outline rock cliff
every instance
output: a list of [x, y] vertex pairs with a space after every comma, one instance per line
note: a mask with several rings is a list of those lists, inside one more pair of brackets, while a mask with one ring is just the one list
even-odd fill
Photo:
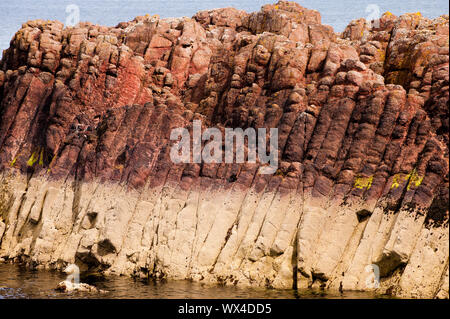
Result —
[[[15, 35], [0, 64], [0, 260], [24, 263], [31, 267], [62, 268], [73, 261], [85, 269], [143, 277], [186, 279], [231, 285], [366, 290], [406, 297], [448, 298], [449, 264], [448, 202], [449, 198], [449, 16], [427, 19], [418, 13], [395, 16], [387, 11], [378, 21], [354, 20], [340, 35], [321, 23], [320, 14], [292, 2], [282, 1], [251, 13], [229, 8], [198, 12], [194, 17], [164, 19], [148, 15], [109, 28], [84, 22], [70, 28], [57, 21], [28, 21]], [[171, 129], [179, 127], [191, 128], [193, 119], [201, 120], [206, 127], [279, 128], [279, 168], [274, 175], [258, 175], [259, 164], [173, 164], [169, 157]], [[371, 264], [380, 268], [381, 286], [370, 285]]]

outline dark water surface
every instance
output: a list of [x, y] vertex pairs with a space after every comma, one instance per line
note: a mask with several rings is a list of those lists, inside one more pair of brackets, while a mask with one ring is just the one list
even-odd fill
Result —
[[62, 293], [54, 290], [58, 283], [66, 279], [66, 275], [60, 272], [42, 270], [36, 271], [26, 269], [17, 265], [7, 264], [0, 264], [0, 299], [9, 298], [89, 298], [166, 299], [271, 299], [301, 299], [324, 298], [328, 299], [337, 298], [374, 298], [381, 297], [370, 293], [349, 292], [339, 293], [326, 293], [322, 291], [302, 291], [253, 288], [228, 287], [209, 285], [187, 281], [145, 282], [127, 277], [115, 276], [89, 281], [92, 285], [109, 292], [104, 294], [88, 293]]

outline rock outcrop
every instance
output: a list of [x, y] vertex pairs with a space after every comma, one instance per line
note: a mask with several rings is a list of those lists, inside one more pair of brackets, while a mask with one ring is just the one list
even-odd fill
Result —
[[89, 285], [85, 283], [81, 283], [75, 284], [71, 282], [67, 281], [63, 281], [59, 283], [58, 284], [55, 290], [66, 293], [81, 292], [92, 293], [96, 293], [96, 294], [100, 293], [103, 294], [108, 292], [97, 288], [94, 286]]
[[[186, 279], [215, 283], [290, 288], [322, 287], [328, 289], [370, 290], [407, 297], [448, 298], [449, 250], [448, 208], [449, 194], [449, 16], [429, 20], [418, 13], [396, 17], [388, 12], [372, 24], [364, 19], [352, 21], [341, 35], [321, 23], [320, 14], [292, 2], [281, 1], [252, 14], [231, 8], [198, 12], [193, 18], [164, 19], [148, 15], [107, 28], [84, 22], [73, 28], [56, 21], [28, 21], [14, 36], [0, 63], [0, 258], [37, 267], [61, 268], [74, 262], [86, 269], [145, 277]], [[196, 118], [208, 127], [279, 128], [279, 168], [274, 175], [258, 175], [259, 164], [173, 164], [170, 159], [170, 130], [179, 127], [191, 128]], [[381, 286], [368, 285], [368, 265], [380, 269]]]

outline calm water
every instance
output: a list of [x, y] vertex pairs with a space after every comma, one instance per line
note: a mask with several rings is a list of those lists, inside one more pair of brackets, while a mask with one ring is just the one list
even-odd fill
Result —
[[[68, 15], [65, 8], [73, 3], [79, 7], [81, 21], [88, 21], [99, 24], [113, 26], [119, 22], [132, 20], [135, 16], [148, 14], [158, 14], [162, 17], [172, 17], [191, 16], [200, 10], [232, 6], [250, 12], [259, 10], [262, 5], [269, 3], [274, 3], [278, 0], [13, 0], [0, 0], [0, 52], [9, 47], [9, 42], [15, 33], [21, 26], [23, 22], [34, 19], [47, 19], [65, 22]], [[331, 25], [337, 32], [341, 32], [352, 19], [373, 17], [372, 13], [389, 11], [397, 15], [409, 12], [415, 12], [420, 11], [425, 16], [432, 18], [449, 12], [449, 4], [447, 0], [364, 0], [360, 1], [350, 0], [329, 1], [319, 0], [296, 0], [303, 6], [311, 9], [315, 9], [321, 12], [323, 23]]]
[[304, 291], [265, 289], [212, 286], [204, 285], [187, 281], [145, 282], [126, 277], [111, 276], [105, 279], [97, 280], [82, 279], [83, 282], [88, 282], [98, 288], [109, 291], [105, 294], [98, 294], [76, 293], [68, 294], [55, 291], [57, 284], [65, 279], [65, 275], [61, 272], [51, 271], [31, 271], [12, 264], [0, 264], [0, 299], [8, 298], [108, 298], [171, 299], [274, 299], [280, 298], [287, 299], [302, 298], [306, 299], [317, 298], [350, 298], [354, 299], [361, 298], [370, 298], [381, 297], [366, 293], [348, 292], [331, 294], [320, 291]]

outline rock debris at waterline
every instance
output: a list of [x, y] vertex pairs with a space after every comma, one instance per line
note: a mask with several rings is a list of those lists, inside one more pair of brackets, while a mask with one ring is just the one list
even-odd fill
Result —
[[[201, 11], [192, 18], [164, 19], [146, 15], [110, 28], [84, 23], [74, 28], [64, 28], [61, 22], [37, 20], [26, 22], [14, 37], [0, 64], [0, 167], [0, 257], [6, 261], [23, 262], [30, 266], [60, 268], [74, 262], [84, 269], [146, 277], [185, 279], [230, 285], [253, 286], [368, 290], [366, 266], [379, 266], [381, 281], [378, 291], [405, 297], [448, 298], [448, 180], [448, 14], [431, 20], [416, 13], [397, 16], [385, 12], [377, 28], [370, 28], [364, 19], [352, 21], [341, 35], [334, 33], [332, 28], [321, 24], [319, 12], [283, 0], [251, 14], [231, 8]], [[259, 164], [173, 164], [170, 160], [170, 133], [173, 128], [190, 127], [196, 118], [209, 127], [278, 128], [279, 166], [273, 175], [257, 174]]]

